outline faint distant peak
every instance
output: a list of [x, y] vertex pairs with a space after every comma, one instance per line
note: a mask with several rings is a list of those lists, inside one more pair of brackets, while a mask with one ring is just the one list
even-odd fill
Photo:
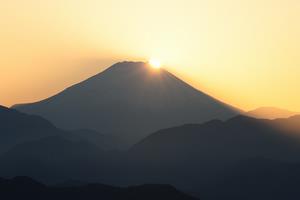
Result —
[[247, 112], [246, 114], [249, 116], [262, 119], [271, 119], [284, 118], [288, 118], [293, 116], [296, 115], [300, 114], [300, 112], [291, 111], [286, 109], [279, 108], [268, 106], [264, 106], [266, 107], [261, 107]]

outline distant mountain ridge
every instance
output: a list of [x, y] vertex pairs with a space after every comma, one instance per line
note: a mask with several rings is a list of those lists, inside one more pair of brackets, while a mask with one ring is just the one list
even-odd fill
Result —
[[111, 149], [113, 139], [103, 135], [97, 132], [89, 130], [79, 130], [67, 131], [60, 129], [56, 127], [50, 122], [40, 116], [27, 114], [0, 105], [0, 154], [8, 151], [17, 145], [20, 145], [24, 143], [40, 140], [47, 138], [59, 138], [62, 140], [67, 140], [75, 142], [80, 141], [84, 141], [89, 142], [91, 146], [97, 146], [103, 149]]
[[248, 117], [249, 116], [256, 118], [265, 119], [269, 119], [286, 118], [291, 117], [295, 115], [299, 115], [300, 113], [300, 112], [295, 112], [284, 109], [273, 107], [261, 107], [247, 112], [245, 113]]
[[147, 63], [139, 62], [121, 62], [114, 65], [102, 72], [82, 82], [70, 87], [58, 94], [42, 101], [34, 103], [14, 106], [15, 109], [28, 113], [36, 114], [44, 117], [60, 128], [71, 129], [88, 129], [95, 130], [102, 133], [116, 135], [121, 138], [124, 143], [133, 144], [150, 133], [160, 129], [188, 123], [201, 123], [215, 118], [222, 119], [227, 119], [239, 113], [239, 110], [221, 102], [190, 86], [167, 71], [163, 69], [152, 69]]
[[6, 151], [15, 145], [24, 142], [33, 140], [52, 135], [63, 135], [64, 131], [58, 129], [49, 122], [41, 117], [33, 115], [22, 113], [13, 109], [10, 109], [0, 105], [0, 153]]
[[[299, 137], [300, 131], [300, 116], [295, 116], [287, 119], [263, 120], [242, 116], [237, 116], [225, 121], [214, 120], [201, 124], [188, 124], [158, 131], [145, 138], [134, 146], [128, 151], [105, 151], [88, 141], [64, 137], [65, 132], [61, 135], [51, 135], [14, 145], [11, 149], [0, 156], [0, 177], [11, 177], [17, 175], [26, 175], [50, 183], [59, 182], [70, 179], [88, 182], [100, 182], [111, 185], [134, 185], [146, 183], [170, 184], [183, 191], [200, 197], [204, 195], [210, 196], [215, 194], [215, 191], [222, 191], [218, 197], [224, 197], [235, 195], [219, 187], [224, 177], [233, 188], [241, 184], [247, 185], [247, 180], [240, 180], [236, 177], [240, 173], [248, 179], [262, 181], [269, 184], [268, 177], [260, 178], [252, 175], [256, 170], [265, 175], [264, 167], [279, 173], [281, 178], [295, 173], [293, 180], [300, 178], [300, 171], [298, 167], [300, 163], [299, 155], [300, 151], [300, 141]], [[291, 128], [291, 124], [296, 124], [292, 130], [285, 130], [286, 125]], [[274, 188], [271, 184], [265, 194], [270, 196], [269, 191]], [[248, 163], [241, 167], [242, 172], [232, 170], [240, 169], [240, 163]], [[246, 192], [250, 192], [249, 188], [243, 186], [242, 190]], [[272, 183], [279, 185], [275, 175]], [[259, 188], [252, 186], [253, 191], [259, 192]], [[256, 166], [255, 170], [249, 166]], [[291, 187], [296, 186], [293, 181]], [[214, 191], [207, 190], [212, 187]], [[288, 187], [283, 189], [288, 192]], [[231, 182], [230, 176], [234, 178]]]

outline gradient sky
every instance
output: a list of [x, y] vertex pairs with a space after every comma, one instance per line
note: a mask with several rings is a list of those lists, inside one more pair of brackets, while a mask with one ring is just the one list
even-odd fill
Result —
[[115, 62], [125, 60], [146, 61], [151, 57], [159, 58], [167, 69], [196, 87], [228, 103], [246, 110], [261, 106], [275, 106], [300, 111], [300, 0], [147, 0], [11, 0], [0, 0], [0, 51], [1, 55], [0, 64], [0, 104], [8, 106], [18, 103], [40, 100], [56, 93], [69, 86], [101, 71]]

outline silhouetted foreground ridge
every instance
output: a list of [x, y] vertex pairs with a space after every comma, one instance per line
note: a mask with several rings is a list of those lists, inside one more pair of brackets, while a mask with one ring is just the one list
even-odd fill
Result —
[[42, 200], [54, 200], [65, 200], [69, 199], [76, 200], [91, 200], [95, 199], [116, 200], [155, 200], [168, 200], [166, 199], [175, 200], [196, 200], [196, 198], [191, 197], [177, 190], [173, 187], [169, 185], [156, 185], [152, 184], [122, 188], [99, 184], [89, 184], [81, 186], [67, 187], [57, 187], [47, 186], [27, 177], [16, 177], [9, 180], [0, 178], [0, 193], [1, 199], [19, 200], [19, 199]]

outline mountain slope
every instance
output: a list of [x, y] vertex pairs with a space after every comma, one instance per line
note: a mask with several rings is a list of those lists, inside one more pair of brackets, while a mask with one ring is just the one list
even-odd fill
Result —
[[292, 117], [292, 116], [300, 114], [299, 112], [294, 112], [287, 110], [279, 108], [271, 107], [261, 107], [254, 110], [248, 111], [246, 114], [247, 116], [264, 119], [268, 119], [285, 118]]
[[46, 120], [38, 116], [31, 115], [25, 114], [15, 110], [0, 106], [0, 153], [4, 152], [15, 145], [19, 143], [52, 135], [61, 135], [65, 133], [58, 129]]
[[238, 116], [226, 121], [215, 120], [202, 124], [192, 124], [161, 130], [149, 136], [131, 148], [129, 152], [130, 159], [133, 164], [132, 170], [138, 181], [147, 180], [158, 183], [162, 181], [170, 183], [184, 191], [190, 191], [203, 193], [202, 188], [216, 181], [222, 181], [224, 177], [237, 172], [238, 168], [232, 168], [242, 162], [258, 158], [270, 159], [278, 162], [299, 163], [300, 145], [300, 130], [292, 132], [285, 131], [284, 129], [278, 129], [279, 125], [282, 126], [291, 123], [290, 120], [300, 122], [300, 116], [289, 119], [282, 119], [279, 124], [277, 120], [261, 120], [243, 116]]
[[[214, 120], [201, 124], [191, 124], [165, 129], [152, 134], [134, 146], [128, 152], [103, 151], [96, 146], [83, 141], [71, 141], [60, 136], [50, 136], [17, 145], [0, 157], [0, 176], [10, 177], [18, 175], [24, 175], [48, 182], [59, 182], [69, 179], [81, 180], [85, 182], [92, 182], [99, 181], [106, 184], [115, 185], [136, 185], [147, 183], [170, 184], [183, 191], [201, 197], [212, 197], [216, 194], [219, 198], [244, 199], [239, 197], [247, 193], [251, 194], [254, 199], [267, 199], [274, 196], [273, 192], [276, 187], [281, 186], [281, 181], [288, 177], [291, 181], [288, 187], [282, 186], [280, 190], [276, 190], [276, 194], [291, 190], [295, 194], [299, 195], [294, 189], [300, 179], [299, 163], [300, 145], [300, 127], [296, 126], [291, 130], [284, 129], [291, 124], [300, 124], [300, 116], [295, 116], [287, 119], [263, 120], [242, 116], [237, 116], [226, 121]], [[263, 192], [265, 198], [258, 198], [261, 193], [261, 185], [256, 186], [255, 181], [268, 187]], [[237, 192], [230, 189], [238, 187], [244, 192]], [[250, 180], [251, 187], [247, 188]]]
[[207, 199], [212, 199], [216, 200], [223, 199], [238, 200], [243, 199], [260, 200], [273, 199], [271, 200], [294, 199], [300, 199], [300, 192], [298, 188], [300, 177], [300, 163], [295, 163], [283, 162], [260, 158], [246, 160], [228, 170], [225, 177], [220, 177], [206, 189], [211, 192], [210, 198], [204, 198]]
[[295, 116], [290, 118], [277, 120], [261, 120], [243, 116], [238, 116], [225, 121], [215, 120], [202, 124], [189, 124], [177, 127], [161, 130], [149, 136], [131, 148], [130, 152], [135, 153], [146, 159], [151, 158], [160, 159], [162, 163], [168, 163], [171, 159], [180, 160], [181, 156], [184, 160], [187, 155], [189, 159], [194, 155], [201, 159], [200, 155], [215, 161], [221, 162], [225, 161], [227, 162], [233, 159], [244, 159], [247, 157], [267, 157], [277, 159], [287, 159], [291, 158], [298, 159], [297, 155], [300, 151], [300, 126], [295, 127], [291, 130], [284, 129], [291, 124], [300, 124], [300, 116]]
[[300, 115], [297, 115], [290, 117], [286, 119], [285, 118], [277, 119], [273, 120], [274, 127], [275, 127], [280, 130], [286, 132], [290, 134], [299, 135], [300, 131]]
[[32, 115], [23, 113], [16, 110], [0, 106], [0, 154], [4, 152], [9, 150], [19, 144], [53, 136], [59, 136], [65, 139], [73, 141], [87, 141], [90, 143], [100, 147], [103, 149], [111, 149], [113, 144], [114, 139], [106, 136], [94, 131], [88, 130], [81, 130], [67, 131], [60, 129], [56, 127], [51, 123], [45, 119], [36, 115]]
[[104, 151], [98, 147], [84, 140], [74, 141], [65, 138], [61, 136], [51, 136], [22, 143], [16, 145], [8, 151], [4, 153], [1, 157], [0, 176], [10, 177], [18, 175], [24, 175], [37, 178], [41, 180], [49, 182], [73, 178], [82, 178], [89, 179], [92, 175], [88, 172], [92, 171], [96, 174], [96, 168], [100, 170], [104, 168], [105, 162], [110, 160], [106, 156]]
[[103, 72], [75, 85], [52, 97], [36, 103], [20, 105], [14, 107], [22, 112], [37, 114], [42, 116], [49, 120], [59, 127], [70, 129], [80, 129], [85, 128], [114, 135], [121, 137], [123, 142], [132, 144], [150, 133], [160, 129], [188, 123], [199, 123], [216, 118], [221, 119], [226, 119], [237, 114], [237, 110], [195, 89], [182, 81], [164, 69], [156, 70], [141, 62], [122, 62], [114, 65]]

